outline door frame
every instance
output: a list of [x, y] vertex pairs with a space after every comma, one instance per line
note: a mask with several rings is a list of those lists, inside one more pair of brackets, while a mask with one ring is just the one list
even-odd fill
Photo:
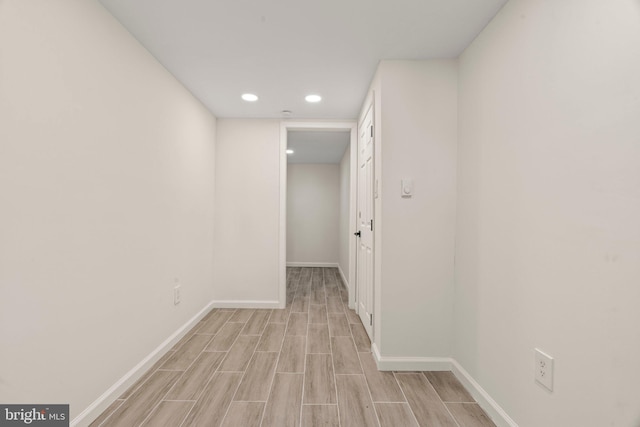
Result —
[[[286, 304], [286, 240], [287, 219], [286, 215], [287, 207], [287, 135], [289, 130], [310, 131], [350, 131], [350, 172], [349, 183], [350, 189], [349, 212], [349, 233], [355, 232], [356, 226], [357, 158], [357, 133], [358, 125], [356, 121], [303, 121], [289, 120], [281, 122], [280, 135], [280, 153], [279, 170], [280, 174], [279, 239], [279, 308], [285, 308]], [[355, 308], [356, 287], [356, 238], [351, 238], [349, 246], [349, 278], [347, 276], [349, 297], [349, 308]]]

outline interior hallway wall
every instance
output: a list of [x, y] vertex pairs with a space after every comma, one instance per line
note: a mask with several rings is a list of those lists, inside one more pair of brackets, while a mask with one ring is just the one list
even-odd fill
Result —
[[214, 282], [215, 301], [235, 305], [239, 303], [262, 307], [266, 305], [275, 307], [279, 298], [279, 203], [280, 120], [221, 119], [218, 120], [216, 150], [216, 182]]
[[[351, 147], [348, 146], [341, 160], [339, 167], [339, 191], [340, 205], [339, 209], [338, 258], [339, 267], [342, 272], [344, 279], [349, 280], [350, 273], [349, 264], [349, 248], [355, 238], [350, 229], [350, 212], [351, 190], [350, 184], [351, 164]], [[352, 144], [357, 144], [357, 141], [353, 141]]]
[[[605, 1], [593, 0], [522, 0], [509, 2], [460, 58], [458, 213], [457, 229], [454, 357], [507, 412], [521, 426], [590, 426], [640, 426], [640, 364], [640, 309], [640, 97], [640, 3], [636, 0]], [[534, 350], [535, 346], [555, 357], [554, 392], [550, 393], [534, 382]]]
[[[178, 82], [96, 1], [60, 0], [2, 0], [0, 4], [0, 257], [0, 403], [69, 403], [73, 419], [212, 300], [215, 118]], [[177, 279], [182, 286], [182, 303], [173, 305], [173, 288]]]
[[338, 236], [339, 232], [340, 202], [340, 166], [336, 164], [291, 164], [287, 165], [287, 264], [337, 264], [339, 252]]
[[[375, 201], [375, 257], [376, 267], [374, 332], [376, 345], [383, 357], [417, 358], [450, 357], [452, 341], [455, 223], [456, 200], [457, 90], [457, 60], [427, 60], [422, 61], [381, 61], [371, 87], [376, 96], [375, 115], [375, 177], [379, 184], [379, 196]], [[402, 178], [412, 178], [414, 183], [414, 197], [403, 198], [400, 191]]]

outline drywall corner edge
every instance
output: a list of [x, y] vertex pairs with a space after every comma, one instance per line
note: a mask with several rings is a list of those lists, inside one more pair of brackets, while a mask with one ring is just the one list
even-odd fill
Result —
[[456, 377], [470, 393], [480, 406], [498, 427], [520, 427], [504, 410], [473, 378], [455, 359], [451, 359], [451, 370]]
[[198, 323], [214, 306], [214, 302], [212, 301], [201, 310], [170, 336], [147, 356], [128, 372], [70, 422], [70, 427], [84, 427], [88, 426], [121, 395], [140, 378], [166, 353]]

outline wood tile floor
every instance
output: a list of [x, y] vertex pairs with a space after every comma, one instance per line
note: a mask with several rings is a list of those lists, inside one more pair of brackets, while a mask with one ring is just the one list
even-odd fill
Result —
[[494, 425], [473, 399], [450, 372], [379, 372], [372, 357], [369, 339], [356, 313], [347, 307], [347, 293], [335, 268], [288, 268], [287, 273], [287, 308], [279, 310], [214, 309], [135, 384], [107, 409], [91, 426], [116, 427], [156, 426], [293, 427], [323, 426], [354, 427], [485, 427]]

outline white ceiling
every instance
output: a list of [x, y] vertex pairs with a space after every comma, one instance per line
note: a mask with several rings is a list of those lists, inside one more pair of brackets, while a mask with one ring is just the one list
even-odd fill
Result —
[[[508, 0], [99, 0], [178, 80], [179, 80], [218, 117], [259, 118], [280, 118], [282, 109], [292, 110], [292, 118], [355, 119], [380, 59], [420, 59], [457, 57]], [[251, 91], [261, 97], [255, 104], [241, 101], [240, 94]], [[318, 104], [307, 104], [303, 98], [310, 93], [320, 94], [324, 100]]]
[[339, 164], [341, 161], [350, 140], [350, 131], [289, 131], [287, 135], [287, 148], [295, 150], [293, 154], [287, 156], [288, 163], [322, 163]]

